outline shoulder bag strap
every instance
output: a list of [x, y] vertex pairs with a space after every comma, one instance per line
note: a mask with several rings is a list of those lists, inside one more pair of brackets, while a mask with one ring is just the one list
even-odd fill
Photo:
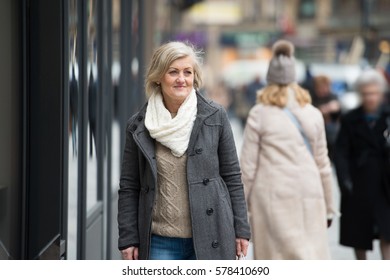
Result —
[[313, 151], [309, 140], [304, 131], [302, 126], [299, 121], [296, 117], [291, 111], [291, 110], [286, 107], [285, 107], [283, 111], [284, 111], [296, 127], [299, 131], [303, 138], [305, 144], [308, 150], [313, 157]]

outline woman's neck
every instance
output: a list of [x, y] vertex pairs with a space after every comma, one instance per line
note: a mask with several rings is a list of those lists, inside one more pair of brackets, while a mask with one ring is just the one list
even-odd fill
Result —
[[163, 94], [163, 98], [164, 104], [167, 110], [172, 114], [177, 114], [178, 110], [185, 100], [186, 99], [170, 99], [169, 97], [165, 97]]

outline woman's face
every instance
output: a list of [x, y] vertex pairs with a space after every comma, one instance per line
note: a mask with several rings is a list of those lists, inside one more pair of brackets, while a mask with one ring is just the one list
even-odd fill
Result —
[[189, 56], [175, 60], [172, 64], [171, 64], [167, 71], [164, 75], [161, 81], [161, 86], [163, 95], [165, 99], [172, 100], [183, 100], [189, 95], [193, 88], [194, 78], [193, 59]]

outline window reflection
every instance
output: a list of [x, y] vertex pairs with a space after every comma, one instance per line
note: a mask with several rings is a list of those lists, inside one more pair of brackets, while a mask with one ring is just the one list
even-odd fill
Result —
[[119, 122], [119, 84], [121, 71], [120, 60], [120, 32], [121, 28], [120, 24], [121, 20], [120, 16], [120, 12], [121, 0], [113, 0], [112, 5], [113, 5], [112, 14], [112, 93], [113, 91], [112, 99], [113, 107], [112, 105], [113, 113], [111, 132], [112, 133], [111, 158], [111, 187], [114, 194], [119, 187], [120, 167], [120, 142], [121, 128]]
[[69, 48], [69, 101], [68, 132], [69, 136], [68, 141], [68, 223], [67, 258], [70, 259], [77, 259], [77, 207], [78, 199], [77, 195], [78, 177], [78, 165], [79, 129], [79, 74], [78, 53], [79, 49], [78, 30], [78, 17], [77, 0], [71, 0], [69, 3], [69, 24], [68, 28], [69, 34], [68, 40]]
[[87, 42], [88, 52], [87, 72], [88, 78], [87, 96], [88, 104], [88, 122], [87, 133], [88, 137], [87, 146], [87, 151], [88, 155], [87, 160], [87, 212], [92, 209], [98, 200], [97, 193], [97, 151], [96, 147], [97, 113], [97, 108], [98, 90], [97, 86], [98, 80], [98, 73], [97, 69], [98, 65], [97, 56], [98, 49], [97, 48], [97, 8], [96, 1], [90, 0], [88, 2]]
[[[132, 1], [132, 45], [133, 45], [132, 49], [131, 72], [133, 82], [129, 85], [131, 86], [131, 91], [135, 93], [140, 91], [142, 86], [142, 82], [140, 82], [139, 70], [140, 66], [139, 67], [140, 59], [140, 55], [142, 52], [140, 42], [140, 36], [139, 32], [140, 26], [139, 27], [140, 22], [139, 13], [140, 6], [138, 1]], [[138, 94], [131, 94], [130, 100], [131, 112], [135, 112], [142, 103], [142, 101]]]

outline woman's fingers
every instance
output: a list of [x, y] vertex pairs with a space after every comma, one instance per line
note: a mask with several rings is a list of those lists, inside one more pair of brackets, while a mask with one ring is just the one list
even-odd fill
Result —
[[236, 240], [236, 255], [239, 256], [240, 256], [242, 252], [241, 249], [241, 241], [238, 237]]
[[129, 248], [128, 248], [122, 251], [122, 256], [124, 260], [132, 260], [132, 247], [131, 247]]
[[138, 260], [139, 258], [139, 249], [137, 246], [134, 250], [134, 260]]
[[122, 255], [122, 258], [125, 260], [131, 260], [138, 259], [138, 248], [134, 247], [130, 247], [121, 251]]
[[249, 241], [245, 239], [241, 239], [241, 246], [242, 252], [244, 256], [247, 256], [248, 249], [249, 245]]
[[242, 254], [242, 255], [246, 256], [248, 251], [249, 241], [245, 239], [237, 238], [236, 241], [236, 255], [239, 256]]

